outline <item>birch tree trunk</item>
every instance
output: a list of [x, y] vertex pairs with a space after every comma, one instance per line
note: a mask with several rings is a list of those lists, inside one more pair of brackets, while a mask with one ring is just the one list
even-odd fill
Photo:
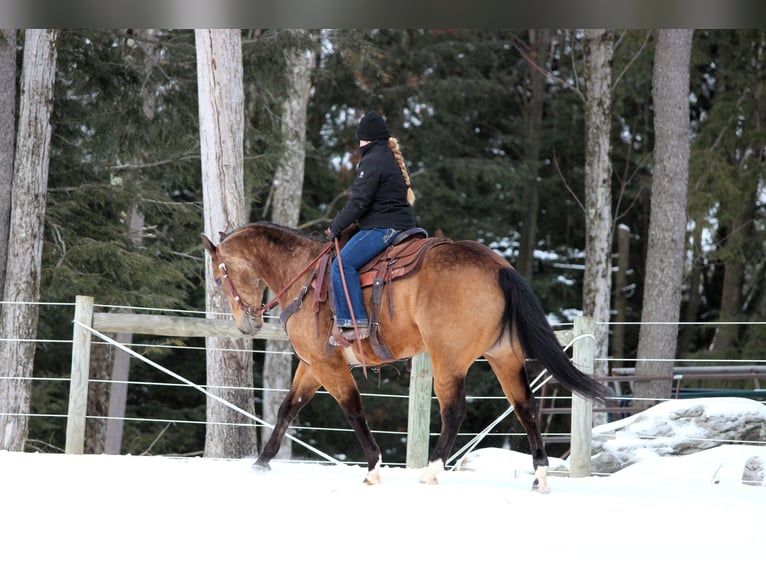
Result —
[[19, 116], [13, 179], [11, 222], [12, 233], [8, 242], [8, 256], [4, 297], [10, 304], [3, 305], [0, 319], [0, 414], [0, 436], [0, 449], [19, 451], [23, 450], [28, 430], [28, 418], [35, 349], [39, 309], [36, 304], [39, 300], [45, 207], [48, 174], [51, 131], [50, 117], [52, 111], [56, 64], [58, 29], [29, 29], [25, 33]]
[[[585, 56], [585, 84], [586, 88], [585, 109], [586, 148], [585, 169], [585, 202], [586, 250], [583, 286], [583, 314], [594, 318], [595, 357], [607, 357], [612, 279], [611, 272], [611, 259], [613, 232], [612, 214], [610, 140], [613, 32], [601, 29], [585, 30], [584, 52]], [[594, 375], [601, 376], [608, 374], [608, 364], [602, 360], [594, 363]]]
[[[195, 33], [198, 79], [199, 113], [205, 231], [209, 238], [217, 238], [219, 232], [227, 232], [247, 222], [243, 178], [244, 107], [241, 31], [237, 29], [197, 29]], [[206, 365], [208, 390], [249, 412], [254, 413], [253, 382], [252, 340], [243, 338], [207, 337], [206, 342]], [[257, 453], [256, 432], [251, 420], [208, 396], [207, 403], [207, 424], [204, 456], [210, 457], [239, 458]], [[217, 318], [228, 310], [224, 296], [214, 285], [210, 263], [206, 256], [205, 268], [206, 284], [206, 309], [208, 318]]]
[[[671, 376], [676, 352], [680, 311], [686, 225], [686, 212], [690, 145], [689, 96], [689, 71], [693, 29], [662, 29], [658, 32], [653, 73], [653, 91], [655, 142], [648, 243], [646, 259], [644, 293], [638, 346], [636, 376]], [[634, 383], [634, 396], [638, 398], [666, 398], [670, 396], [673, 382], [669, 379]], [[640, 407], [650, 406], [654, 401], [643, 401]]]
[[[315, 52], [300, 47], [288, 48], [286, 56], [289, 79], [289, 95], [283, 105], [281, 123], [285, 153], [275, 175], [272, 191], [272, 221], [290, 227], [297, 227], [299, 220], [304, 174], [307, 112], [311, 74], [315, 61]], [[273, 425], [277, 418], [278, 409], [292, 381], [293, 356], [289, 341], [267, 340], [263, 372], [263, 418]], [[285, 437], [276, 456], [282, 459], [289, 459], [292, 455], [292, 442]], [[286, 32], [295, 36], [299, 41], [309, 33], [305, 30], [291, 30]], [[272, 430], [264, 427], [261, 440], [265, 442]]]
[[6, 262], [10, 223], [10, 215], [14, 150], [15, 118], [16, 66], [16, 30], [3, 28], [0, 32], [0, 301], [3, 300], [3, 293], [5, 280]]

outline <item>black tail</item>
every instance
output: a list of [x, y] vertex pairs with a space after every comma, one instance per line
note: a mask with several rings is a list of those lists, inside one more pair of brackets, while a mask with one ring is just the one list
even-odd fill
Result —
[[560, 345], [546, 317], [540, 301], [520, 274], [511, 268], [502, 267], [499, 272], [499, 282], [505, 296], [506, 303], [502, 321], [503, 325], [516, 332], [526, 357], [538, 360], [557, 381], [571, 391], [593, 400], [604, 402], [610, 395], [609, 389], [575, 367]]

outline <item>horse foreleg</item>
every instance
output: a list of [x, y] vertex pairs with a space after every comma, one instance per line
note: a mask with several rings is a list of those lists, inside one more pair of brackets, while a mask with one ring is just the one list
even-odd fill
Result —
[[364, 481], [366, 484], [375, 485], [381, 482], [379, 471], [382, 459], [380, 450], [370, 430], [364, 413], [360, 394], [357, 390], [356, 392], [348, 393], [344, 399], [338, 399], [338, 402], [344, 414], [351, 425], [363, 450], [368, 466], [368, 471]]
[[452, 378], [449, 384], [434, 383], [435, 392], [440, 405], [441, 417], [441, 430], [439, 438], [430, 458], [428, 466], [419, 481], [426, 484], [438, 484], [437, 475], [444, 469], [444, 465], [452, 449], [459, 430], [467, 411], [465, 395], [464, 377]]
[[301, 362], [297, 368], [292, 387], [279, 407], [276, 422], [269, 438], [253, 466], [257, 470], [270, 470], [269, 463], [279, 451], [283, 439], [290, 424], [295, 418], [299, 412], [313, 397], [318, 389], [319, 385], [305, 364]]

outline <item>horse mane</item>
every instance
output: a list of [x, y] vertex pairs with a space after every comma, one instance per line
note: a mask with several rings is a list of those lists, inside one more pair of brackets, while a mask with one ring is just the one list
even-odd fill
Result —
[[226, 234], [226, 239], [230, 238], [241, 233], [244, 234], [253, 233], [276, 245], [280, 245], [290, 250], [296, 247], [303, 247], [312, 250], [323, 243], [314, 236], [313, 236], [293, 228], [268, 221], [259, 221], [243, 225]]
[[245, 224], [238, 227], [229, 232], [225, 233], [221, 232], [222, 237], [229, 237], [235, 234], [249, 230], [263, 230], [263, 232], [274, 238], [281, 237], [285, 235], [293, 236], [307, 240], [311, 242], [317, 242], [316, 233], [309, 234], [294, 228], [268, 221], [258, 221]]

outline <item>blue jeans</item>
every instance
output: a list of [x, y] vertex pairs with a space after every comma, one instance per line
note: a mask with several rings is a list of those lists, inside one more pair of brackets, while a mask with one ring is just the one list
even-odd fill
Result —
[[[382, 252], [393, 240], [399, 230], [387, 228], [364, 229], [356, 233], [341, 250], [341, 256], [344, 274], [355, 319], [359, 325], [366, 325], [369, 323], [363, 301], [362, 292], [358, 270], [371, 259]], [[332, 281], [337, 323], [338, 327], [351, 327], [353, 324], [343, 285], [337, 256], [332, 265]]]

